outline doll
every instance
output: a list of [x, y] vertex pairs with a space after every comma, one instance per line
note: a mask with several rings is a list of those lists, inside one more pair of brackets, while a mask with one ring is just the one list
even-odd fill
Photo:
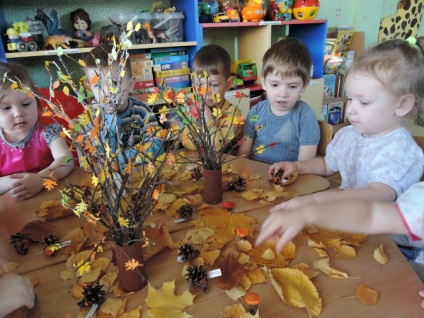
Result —
[[80, 8], [70, 13], [70, 19], [75, 30], [75, 32], [74, 37], [81, 40], [85, 41], [89, 41], [93, 36], [91, 32], [89, 31], [91, 27], [91, 21], [89, 15], [84, 9]]

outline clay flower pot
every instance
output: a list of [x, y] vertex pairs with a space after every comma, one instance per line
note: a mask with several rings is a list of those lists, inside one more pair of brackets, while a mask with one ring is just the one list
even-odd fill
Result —
[[204, 169], [204, 183], [203, 198], [205, 203], [212, 204], [217, 204], [223, 201], [222, 178], [222, 169], [221, 167], [217, 170], [212, 170]]
[[[141, 242], [137, 242], [131, 245], [123, 247], [117, 245], [113, 250], [114, 255], [116, 260], [116, 265], [118, 268], [118, 272], [119, 286], [123, 291], [127, 292], [131, 292], [139, 290], [145, 287], [148, 283], [145, 267], [143, 250], [142, 247]], [[134, 269], [126, 269], [125, 263], [134, 259], [144, 266], [139, 266]]]

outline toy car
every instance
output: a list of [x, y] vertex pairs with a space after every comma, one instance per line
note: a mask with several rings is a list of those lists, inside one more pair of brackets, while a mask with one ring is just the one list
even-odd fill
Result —
[[221, 12], [218, 13], [212, 16], [212, 19], [214, 23], [217, 23], [230, 22], [230, 18], [228, 16]]
[[247, 63], [239, 63], [237, 66], [237, 75], [244, 81], [255, 81], [257, 78], [257, 71], [256, 64], [254, 63], [249, 63], [251, 62]]

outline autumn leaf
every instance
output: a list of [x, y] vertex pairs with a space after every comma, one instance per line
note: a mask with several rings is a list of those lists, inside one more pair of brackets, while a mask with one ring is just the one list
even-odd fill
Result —
[[123, 227], [128, 227], [129, 225], [129, 220], [120, 216], [118, 218], [118, 224]]
[[143, 266], [143, 264], [141, 264], [133, 258], [132, 259], [124, 263], [126, 271], [127, 270], [133, 270], [140, 266]]
[[347, 273], [337, 270], [331, 267], [330, 266], [329, 262], [329, 258], [325, 258], [317, 261], [314, 261], [313, 266], [317, 269], [324, 273], [327, 276], [339, 279], [344, 279], [348, 278], [348, 277]]
[[246, 291], [243, 289], [239, 287], [235, 287], [230, 290], [225, 290], [225, 292], [232, 300], [236, 300], [242, 297], [246, 294]]
[[322, 301], [315, 286], [304, 273], [296, 269], [288, 268], [276, 268], [268, 271], [271, 279], [271, 282], [282, 300], [287, 304], [299, 308], [306, 308], [312, 317], [316, 317], [322, 312]]
[[384, 249], [383, 245], [381, 244], [379, 247], [374, 250], [373, 255], [374, 259], [380, 264], [383, 265], [389, 262], [389, 258], [385, 252]]
[[224, 311], [225, 315], [226, 318], [239, 318], [243, 317], [246, 313], [246, 311], [244, 307], [239, 302], [238, 304], [234, 304], [229, 306], [224, 307]]
[[78, 203], [73, 210], [75, 214], [79, 217], [81, 213], [83, 213], [87, 210], [88, 206], [84, 201], [82, 201]]
[[205, 226], [214, 229], [214, 236], [218, 242], [223, 242], [221, 243], [232, 241], [234, 240], [236, 229], [239, 227], [245, 227], [249, 229], [250, 233], [254, 233], [254, 224], [256, 223], [256, 219], [252, 217], [247, 216], [243, 213], [232, 213], [225, 209], [217, 208], [206, 208], [208, 209], [199, 210], [198, 213], [203, 217], [193, 222], [197, 228]]
[[175, 282], [174, 280], [170, 282], [164, 282], [161, 289], [157, 290], [152, 287], [150, 283], [148, 285], [148, 294], [145, 300], [145, 304], [149, 307], [149, 312], [150, 316], [157, 318], [180, 317], [188, 317], [186, 313], [183, 310], [187, 307], [193, 305], [193, 301], [196, 295], [191, 294], [188, 290], [184, 291], [182, 295], [175, 295]]
[[235, 287], [239, 282], [242, 277], [245, 273], [245, 271], [241, 264], [237, 260], [237, 259], [233, 253], [229, 253], [227, 256], [222, 259], [218, 266], [221, 270], [222, 275], [218, 279], [218, 284], [220, 288], [224, 289], [229, 290]]
[[57, 186], [57, 182], [55, 180], [51, 179], [45, 179], [43, 183], [44, 187], [49, 191], [53, 189]]
[[363, 303], [372, 305], [377, 303], [379, 296], [379, 292], [374, 290], [367, 287], [363, 284], [360, 284], [357, 289], [356, 292], [356, 297]]
[[91, 270], [91, 266], [90, 266], [89, 262], [80, 261], [82, 262], [79, 263], [75, 266], [77, 269], [79, 276], [81, 276], [90, 271]]

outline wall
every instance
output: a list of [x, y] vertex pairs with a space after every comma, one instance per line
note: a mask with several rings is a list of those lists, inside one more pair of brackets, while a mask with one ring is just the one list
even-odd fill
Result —
[[[317, 19], [327, 19], [327, 25], [329, 29], [333, 29], [336, 25], [346, 25], [353, 26], [356, 30], [365, 32], [365, 47], [367, 48], [377, 42], [380, 23], [381, 18], [393, 14], [397, 11], [399, 0], [375, 0], [371, 1], [367, 0], [320, 0], [320, 8]], [[424, 35], [424, 18], [422, 18], [418, 35]]]

